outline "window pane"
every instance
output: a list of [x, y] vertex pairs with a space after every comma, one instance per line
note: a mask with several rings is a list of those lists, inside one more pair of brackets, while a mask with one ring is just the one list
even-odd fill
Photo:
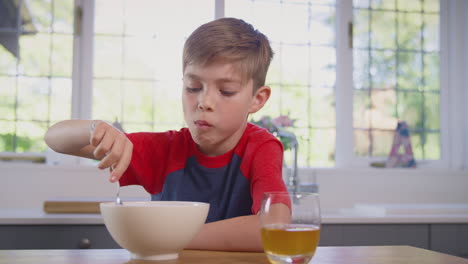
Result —
[[397, 0], [397, 6], [398, 10], [410, 12], [416, 12], [421, 11], [422, 8], [421, 3], [425, 1], [415, 0], [410, 1], [406, 0]]
[[155, 39], [151, 38], [131, 38], [129, 37], [124, 40], [123, 47], [124, 56], [123, 59], [123, 74], [124, 78], [149, 79], [153, 79], [155, 75], [155, 62], [157, 58], [155, 52]]
[[43, 137], [48, 127], [48, 124], [43, 122], [17, 122], [16, 135], [17, 135], [16, 142], [16, 148], [17, 152], [44, 152], [46, 149], [46, 145], [43, 139]]
[[356, 8], [369, 8], [370, 6], [370, 1], [372, 0], [353, 0], [353, 6]]
[[[370, 9], [365, 1], [354, 1], [354, 39], [356, 43], [353, 53], [354, 69], [353, 76], [354, 80], [353, 123], [355, 134], [355, 153], [359, 156], [376, 156], [385, 154], [388, 143], [385, 139], [388, 131], [394, 131], [398, 121], [406, 121], [410, 130], [414, 132], [411, 138], [414, 143], [415, 154], [417, 159], [423, 159], [428, 158], [424, 150], [426, 145], [431, 145], [435, 149], [440, 149], [440, 139], [434, 140], [440, 133], [440, 113], [439, 109], [440, 93], [438, 37], [439, 26], [438, 1], [370, 0]], [[367, 33], [370, 37], [370, 45], [365, 44]], [[370, 27], [365, 26], [370, 19]], [[440, 155], [440, 152], [434, 151], [435, 155]]]
[[396, 5], [395, 5], [396, 0], [371, 0], [371, 8], [376, 9], [380, 9], [395, 10]]
[[73, 54], [73, 35], [53, 35], [52, 42], [53, 40], [53, 47], [51, 56], [51, 65], [52, 75], [55, 76], [67, 77], [72, 78]]
[[423, 74], [422, 67], [423, 67], [422, 60], [422, 54], [414, 52], [399, 52], [397, 56], [398, 56], [398, 88], [408, 90], [420, 90], [422, 87], [422, 72]]
[[51, 72], [51, 65], [50, 61], [51, 55], [51, 45], [52, 41], [51, 34], [44, 34], [40, 33], [35, 35], [27, 35], [20, 38], [20, 52], [21, 56], [20, 63], [20, 70], [22, 74], [30, 76], [48, 76]]
[[[282, 82], [289, 84], [299, 84], [303, 85], [308, 83], [310, 69], [308, 61], [309, 50], [309, 46], [295, 45], [283, 45], [281, 50], [282, 72]], [[295, 65], [295, 67], [290, 67], [290, 65]]]
[[396, 17], [396, 13], [392, 11], [372, 11], [370, 15], [371, 22], [370, 27], [371, 33], [371, 47], [378, 49], [396, 49], [396, 30], [395, 25]]
[[96, 35], [94, 38], [94, 66], [93, 68], [95, 77], [118, 77], [122, 75], [123, 69], [123, 59], [120, 54], [123, 54], [123, 45], [121, 37], [117, 36], [102, 36]]
[[394, 89], [396, 82], [396, 54], [391, 51], [372, 51], [370, 59], [370, 68], [367, 70], [370, 72], [371, 84], [371, 88], [376, 89]]
[[325, 45], [334, 46], [335, 40], [334, 28], [331, 26], [335, 18], [335, 11], [334, 0], [329, 2], [333, 5], [319, 5], [313, 6], [311, 10], [310, 9], [311, 14], [309, 16], [310, 21], [309, 32], [312, 44], [317, 45]]
[[369, 69], [370, 65], [369, 62], [370, 56], [370, 52], [366, 50], [361, 50], [355, 49], [353, 52], [353, 57], [354, 55], [353, 62], [354, 66], [353, 68], [354, 88], [359, 89], [369, 89], [370, 87], [370, 78]]
[[335, 146], [336, 134], [335, 129], [313, 129], [311, 135], [310, 143], [309, 145], [311, 148], [310, 160], [311, 166], [323, 167], [327, 167], [335, 165]]
[[353, 46], [357, 48], [365, 48], [369, 47], [370, 33], [369, 35], [370, 17], [370, 13], [368, 10], [364, 9], [358, 9], [354, 10], [354, 19], [353, 40]]
[[428, 53], [424, 54], [424, 71], [423, 75], [424, 79], [423, 88], [426, 90], [434, 91], [438, 91], [440, 90], [440, 86], [439, 59], [439, 54], [437, 53], [433, 53], [427, 54]]
[[272, 94], [269, 100], [262, 110], [252, 116], [252, 120], [258, 120], [263, 116], [269, 116], [275, 118], [282, 114], [296, 120], [292, 129], [299, 141], [299, 151], [298, 166], [333, 166], [334, 160], [335, 135], [334, 130], [336, 126], [335, 116], [334, 89], [336, 79], [335, 19], [336, 9], [334, 0], [322, 1], [262, 1], [240, 0], [225, 0], [225, 16], [243, 19], [256, 27], [269, 38], [275, 54], [268, 73], [267, 82], [272, 88]]
[[[2, 45], [0, 45], [0, 75], [15, 75], [17, 71], [17, 61], [14, 55], [9, 51]], [[12, 35], [10, 34], [4, 34], [7, 35]]]
[[424, 20], [423, 35], [424, 46], [423, 47], [425, 51], [435, 51], [439, 50], [439, 16], [437, 15], [427, 14], [423, 16]]
[[290, 118], [297, 120], [295, 123], [296, 126], [305, 127], [309, 125], [307, 121], [312, 119], [308, 118], [304, 119], [299, 118], [307, 115], [308, 111], [309, 104], [308, 89], [300, 85], [292, 85], [290, 86], [284, 86], [281, 92], [281, 113], [287, 113]]
[[[422, 31], [422, 18], [421, 14], [417, 13], [398, 13], [398, 46], [400, 49], [415, 50], [421, 50], [422, 48], [421, 37]], [[413, 2], [411, 1], [405, 1], [408, 2]]]
[[410, 139], [413, 151], [414, 157], [417, 160], [422, 160], [425, 158], [423, 146], [424, 146], [424, 143], [423, 134], [419, 132], [414, 132], [410, 131]]
[[426, 137], [427, 137], [426, 144], [425, 142], [424, 149], [425, 159], [432, 160], [436, 160], [440, 158], [441, 154], [440, 134], [438, 133], [428, 133]]
[[73, 34], [73, 27], [74, 23], [73, 18], [74, 17], [69, 14], [73, 14], [74, 6], [74, 0], [62, 0], [58, 1], [53, 1], [53, 11], [54, 15], [53, 24], [53, 28], [54, 32], [57, 32], [69, 34]]
[[8, 120], [13, 121], [15, 117], [15, 104], [16, 88], [15, 90], [16, 84], [16, 78], [12, 77], [4, 77], [0, 76], [0, 88], [1, 86], [0, 93], [0, 120]]
[[30, 121], [35, 120], [45, 121], [48, 119], [49, 113], [48, 109], [49, 101], [50, 79], [46, 78], [35, 78], [25, 77], [23, 78], [18, 78], [18, 93], [17, 98], [18, 102], [17, 117], [18, 119]]
[[423, 95], [417, 92], [398, 92], [398, 115], [400, 119], [406, 121], [410, 129], [418, 128], [419, 129], [423, 129], [422, 108], [422, 101]]
[[395, 129], [397, 122], [395, 117], [396, 113], [395, 105], [397, 99], [395, 94], [395, 90], [390, 89], [388, 90], [372, 90], [371, 99], [370, 120], [370, 124], [372, 128], [381, 129]]
[[99, 79], [95, 79], [93, 86], [93, 119], [100, 119], [108, 121], [108, 122], [121, 121], [123, 120], [123, 113], [122, 104], [123, 100], [122, 93], [123, 85], [121, 80]]
[[424, 3], [423, 7], [425, 12], [433, 12], [438, 13], [439, 11], [439, 1], [437, 0], [423, 0]]
[[336, 77], [336, 66], [335, 47], [311, 47], [311, 56], [309, 64], [310, 69], [310, 84], [314, 87], [320, 87], [324, 86], [328, 87], [332, 87], [335, 85]]
[[370, 127], [369, 114], [371, 107], [371, 102], [369, 94], [369, 90], [355, 90], [354, 92], [354, 96], [353, 100], [354, 104], [353, 111], [353, 120], [354, 128], [356, 129], [357, 128], [361, 129]]
[[[53, 9], [56, 1], [44, 0], [37, 0], [33, 1], [21, 1], [30, 11], [31, 14], [35, 21], [34, 26], [39, 32], [48, 33], [52, 32]], [[67, 14], [70, 15], [70, 13]]]
[[394, 133], [394, 131], [388, 130], [387, 131], [381, 130], [375, 130], [371, 133], [373, 133], [372, 138], [373, 145], [371, 149], [372, 149], [372, 156], [383, 157], [388, 157], [389, 154], [393, 143]]
[[136, 122], [141, 123], [148, 122], [153, 119], [153, 108], [154, 90], [153, 83], [149, 81], [123, 81], [123, 88], [125, 93], [124, 97], [123, 118], [119, 121], [128, 122]]
[[282, 69], [283, 65], [282, 64], [281, 59], [278, 59], [278, 53], [282, 54], [280, 50], [282, 45], [278, 43], [270, 43], [272, 49], [275, 53], [274, 58], [271, 62], [269, 68], [266, 79], [266, 83], [271, 84], [269, 85], [281, 83], [282, 78]]
[[119, 35], [123, 34], [124, 22], [124, 0], [99, 0], [95, 2], [95, 13], [94, 20], [95, 18], [94, 27], [95, 34], [104, 34]]
[[71, 119], [71, 110], [72, 88], [72, 83], [71, 79], [67, 78], [51, 78], [50, 110], [50, 114], [49, 119], [51, 123], [55, 123], [62, 120]]
[[0, 127], [2, 128], [0, 131], [0, 150], [3, 152], [14, 152], [15, 150], [14, 144], [15, 130], [14, 122], [0, 121]]
[[354, 153], [359, 156], [363, 156], [365, 157], [370, 156], [370, 147], [371, 147], [370, 143], [372, 138], [371, 135], [370, 130], [366, 129], [355, 129], [354, 132]]
[[440, 97], [438, 93], [424, 93], [424, 103], [425, 109], [424, 107], [425, 119], [425, 127], [426, 127], [431, 130], [436, 131], [440, 130]]
[[165, 131], [161, 128], [166, 127], [175, 130], [179, 130], [182, 124], [184, 124], [182, 107], [182, 103], [180, 99], [180, 96], [182, 92], [182, 84], [181, 80], [173, 80], [169, 81], [160, 81], [156, 82], [155, 93], [156, 94], [154, 111], [155, 129], [157, 131]]
[[336, 122], [335, 103], [334, 92], [332, 88], [314, 87], [309, 90], [310, 95], [311, 93], [308, 107], [310, 108], [309, 118], [303, 121], [304, 125], [322, 128], [330, 128], [335, 126]]

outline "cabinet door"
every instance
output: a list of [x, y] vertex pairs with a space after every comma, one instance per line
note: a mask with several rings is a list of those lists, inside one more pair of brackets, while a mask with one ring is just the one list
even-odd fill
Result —
[[120, 248], [114, 241], [108, 232], [104, 225], [0, 225], [0, 249], [69, 249], [90, 248], [95, 249]]
[[439, 252], [462, 257], [468, 258], [468, 224], [432, 224], [431, 227], [431, 249]]
[[328, 224], [322, 225], [320, 246], [362, 246], [385, 245], [406, 245], [429, 249], [429, 225], [425, 224]]

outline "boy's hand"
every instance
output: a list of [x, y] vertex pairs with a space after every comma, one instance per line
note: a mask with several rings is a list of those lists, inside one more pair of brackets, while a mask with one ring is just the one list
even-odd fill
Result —
[[131, 141], [120, 131], [108, 123], [101, 121], [91, 121], [91, 129], [90, 144], [95, 147], [93, 154], [95, 158], [102, 161], [98, 164], [98, 168], [103, 169], [110, 168], [111, 172], [110, 177], [110, 182], [114, 182], [118, 181], [129, 165], [132, 157], [133, 145]]

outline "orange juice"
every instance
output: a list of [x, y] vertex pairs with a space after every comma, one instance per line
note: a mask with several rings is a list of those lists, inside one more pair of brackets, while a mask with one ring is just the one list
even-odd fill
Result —
[[270, 226], [266, 226], [261, 229], [261, 233], [263, 245], [265, 252], [276, 255], [297, 256], [313, 256], [318, 245], [320, 234], [320, 230], [318, 226], [292, 224], [290, 225], [284, 225], [280, 226], [274, 225]]

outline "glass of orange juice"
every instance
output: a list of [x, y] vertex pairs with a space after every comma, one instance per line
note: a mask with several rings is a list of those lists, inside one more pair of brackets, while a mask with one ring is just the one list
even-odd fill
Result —
[[262, 242], [264, 250], [269, 260], [272, 264], [301, 263], [308, 263], [312, 258], [319, 243], [321, 222], [319, 198], [317, 193], [297, 192], [292, 193], [284, 192], [271, 192], [264, 194], [260, 211], [261, 231]]

